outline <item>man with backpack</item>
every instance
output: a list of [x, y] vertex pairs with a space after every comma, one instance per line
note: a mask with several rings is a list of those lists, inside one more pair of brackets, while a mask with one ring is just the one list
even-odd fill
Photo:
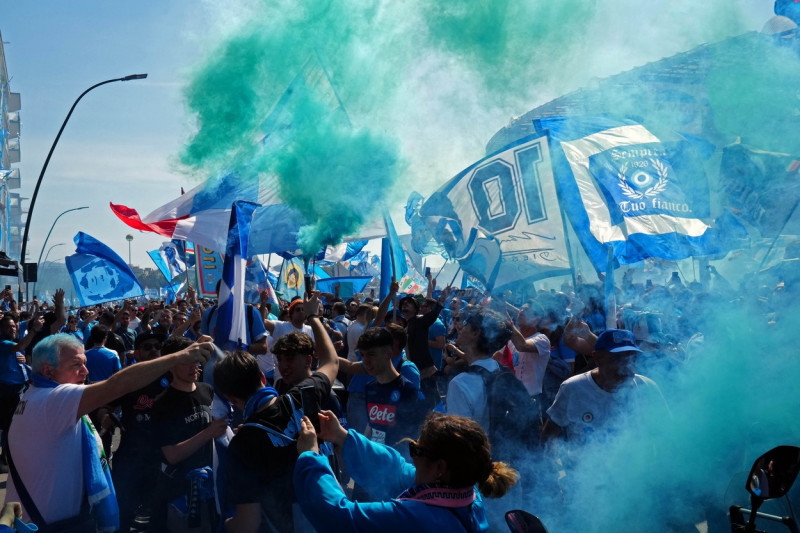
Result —
[[539, 304], [532, 300], [523, 305], [518, 314], [516, 327], [511, 321], [512, 334], [511, 339], [506, 345], [512, 357], [514, 374], [522, 383], [531, 397], [536, 410], [536, 416], [539, 426], [535, 428], [537, 435], [541, 427], [541, 415], [542, 411], [541, 398], [544, 380], [550, 358], [550, 341], [542, 324], [545, 312]]
[[457, 340], [468, 368], [450, 380], [447, 390], [446, 407], [447, 413], [470, 417], [477, 421], [489, 435], [493, 456], [510, 459], [527, 449], [534, 440], [536, 421], [534, 405], [526, 388], [508, 368], [499, 364], [491, 356], [510, 340], [513, 332], [511, 324], [498, 313], [489, 309], [478, 307], [469, 307], [460, 314], [462, 326]]

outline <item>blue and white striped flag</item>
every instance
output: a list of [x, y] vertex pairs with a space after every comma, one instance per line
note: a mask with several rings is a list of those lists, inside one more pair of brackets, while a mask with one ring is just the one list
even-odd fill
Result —
[[235, 201], [232, 207], [229, 226], [227, 245], [224, 258], [222, 278], [218, 300], [218, 312], [215, 342], [224, 349], [236, 349], [244, 346], [247, 342], [247, 310], [244, 299], [245, 289], [245, 273], [248, 254], [248, 240], [253, 213], [259, 204], [243, 201]]

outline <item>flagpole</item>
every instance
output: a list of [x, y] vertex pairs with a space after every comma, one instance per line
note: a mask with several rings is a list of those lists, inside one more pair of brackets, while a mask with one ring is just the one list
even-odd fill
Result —
[[[276, 294], [276, 298], [278, 297], [277, 295], [277, 291], [279, 286], [284, 285], [285, 287], [285, 283], [282, 284], [283, 276], [284, 269], [286, 260], [283, 256], [281, 258], [282, 260], [278, 275], [276, 287], [275, 286]], [[280, 314], [281, 309], [277, 309], [278, 313], [276, 314]], [[280, 305], [280, 298], [278, 301]]]
[[311, 292], [311, 277], [308, 273], [310, 263], [311, 259], [303, 257], [303, 260], [305, 273], [303, 277], [304, 277], [305, 289], [306, 295], [310, 296]]
[[460, 264], [459, 264], [456, 272], [449, 285], [447, 286], [453, 286], [454, 283], [456, 278], [461, 270], [461, 268]]
[[[444, 263], [433, 279], [437, 279], [439, 274], [442, 272], [446, 265], [448, 261], [446, 258]], [[459, 270], [460, 268], [460, 263], [459, 265]]]
[[[186, 268], [185, 272], [186, 276], [187, 290], [187, 293], [189, 288], [192, 288], [192, 284], [190, 279], [189, 270], [190, 269]], [[186, 261], [187, 240], [183, 239], [182, 241], [183, 243], [184, 261]], [[196, 263], [196, 258], [195, 261]]]
[[560, 215], [561, 216], [563, 232], [565, 241], [565, 245], [571, 269], [571, 276], [572, 278], [574, 291], [577, 292], [578, 288], [577, 277], [575, 269], [575, 263], [570, 242], [569, 234], [565, 216], [564, 215], [563, 210], [559, 209]]
[[800, 204], [800, 198], [794, 205], [790, 212], [783, 222], [775, 237], [772, 241], [759, 267], [759, 271], [763, 269], [775, 244], [780, 237], [782, 232], [792, 217], [794, 213]]
[[616, 318], [617, 310], [614, 280], [614, 251], [613, 246], [609, 244], [607, 251], [607, 264], [604, 283], [606, 300], [606, 329], [612, 329], [616, 328]]

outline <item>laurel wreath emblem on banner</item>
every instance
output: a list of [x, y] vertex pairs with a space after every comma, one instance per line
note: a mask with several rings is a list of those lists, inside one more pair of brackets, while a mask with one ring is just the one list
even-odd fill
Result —
[[620, 166], [618, 174], [618, 184], [625, 196], [634, 199], [641, 199], [647, 197], [653, 197], [659, 194], [665, 190], [668, 183], [668, 169], [660, 160], [654, 159], [649, 159], [658, 175], [658, 180], [653, 186], [642, 192], [636, 190], [628, 184], [626, 173], [628, 169], [628, 164], [627, 162]]

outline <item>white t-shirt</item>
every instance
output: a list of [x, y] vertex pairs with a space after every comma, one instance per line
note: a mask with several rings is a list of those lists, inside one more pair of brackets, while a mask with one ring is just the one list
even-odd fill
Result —
[[[469, 417], [478, 422], [485, 431], [489, 432], [489, 413], [485, 388], [482, 376], [476, 373], [463, 372], [452, 379], [448, 386], [446, 400], [447, 413], [457, 415]], [[476, 360], [471, 366], [479, 366], [493, 372], [499, 369], [499, 363], [491, 358]]]
[[661, 416], [669, 411], [656, 383], [646, 377], [637, 374], [628, 382], [612, 393], [601, 388], [592, 377], [590, 371], [572, 377], [563, 382], [560, 387], [552, 406], [546, 411], [550, 419], [564, 430], [566, 439], [571, 441], [584, 442], [591, 438], [602, 438], [612, 433], [634, 417], [646, 414], [647, 410], [657, 409], [657, 415]]
[[[54, 388], [30, 387], [23, 396], [13, 417], [9, 433], [9, 448], [21, 480], [45, 521], [49, 523], [75, 516], [80, 512], [84, 492], [81, 421], [78, 417], [78, 409], [85, 385], [64, 384]], [[5, 502], [21, 501], [10, 474]], [[31, 518], [26, 510], [25, 517]]]
[[519, 354], [515, 359], [514, 372], [516, 376], [524, 385], [529, 394], [533, 396], [541, 394], [543, 381], [550, 356], [550, 341], [543, 333], [536, 333], [525, 340], [532, 340], [536, 346], [537, 352], [518, 352], [512, 341], [508, 341], [508, 347], [512, 354]]
[[365, 326], [357, 321], [353, 321], [348, 327], [347, 334], [348, 352], [347, 359], [352, 362], [358, 362], [359, 359], [355, 352], [358, 340], [365, 330]]
[[267, 376], [271, 375], [274, 371], [274, 380], [280, 379], [280, 374], [276, 365], [276, 360], [272, 350], [275, 342], [281, 337], [293, 331], [301, 331], [309, 335], [313, 341], [314, 337], [311, 326], [305, 324], [300, 328], [295, 328], [291, 322], [285, 321], [274, 321], [274, 329], [267, 339], [269, 349], [267, 353], [258, 355], [257, 358], [260, 369]]

